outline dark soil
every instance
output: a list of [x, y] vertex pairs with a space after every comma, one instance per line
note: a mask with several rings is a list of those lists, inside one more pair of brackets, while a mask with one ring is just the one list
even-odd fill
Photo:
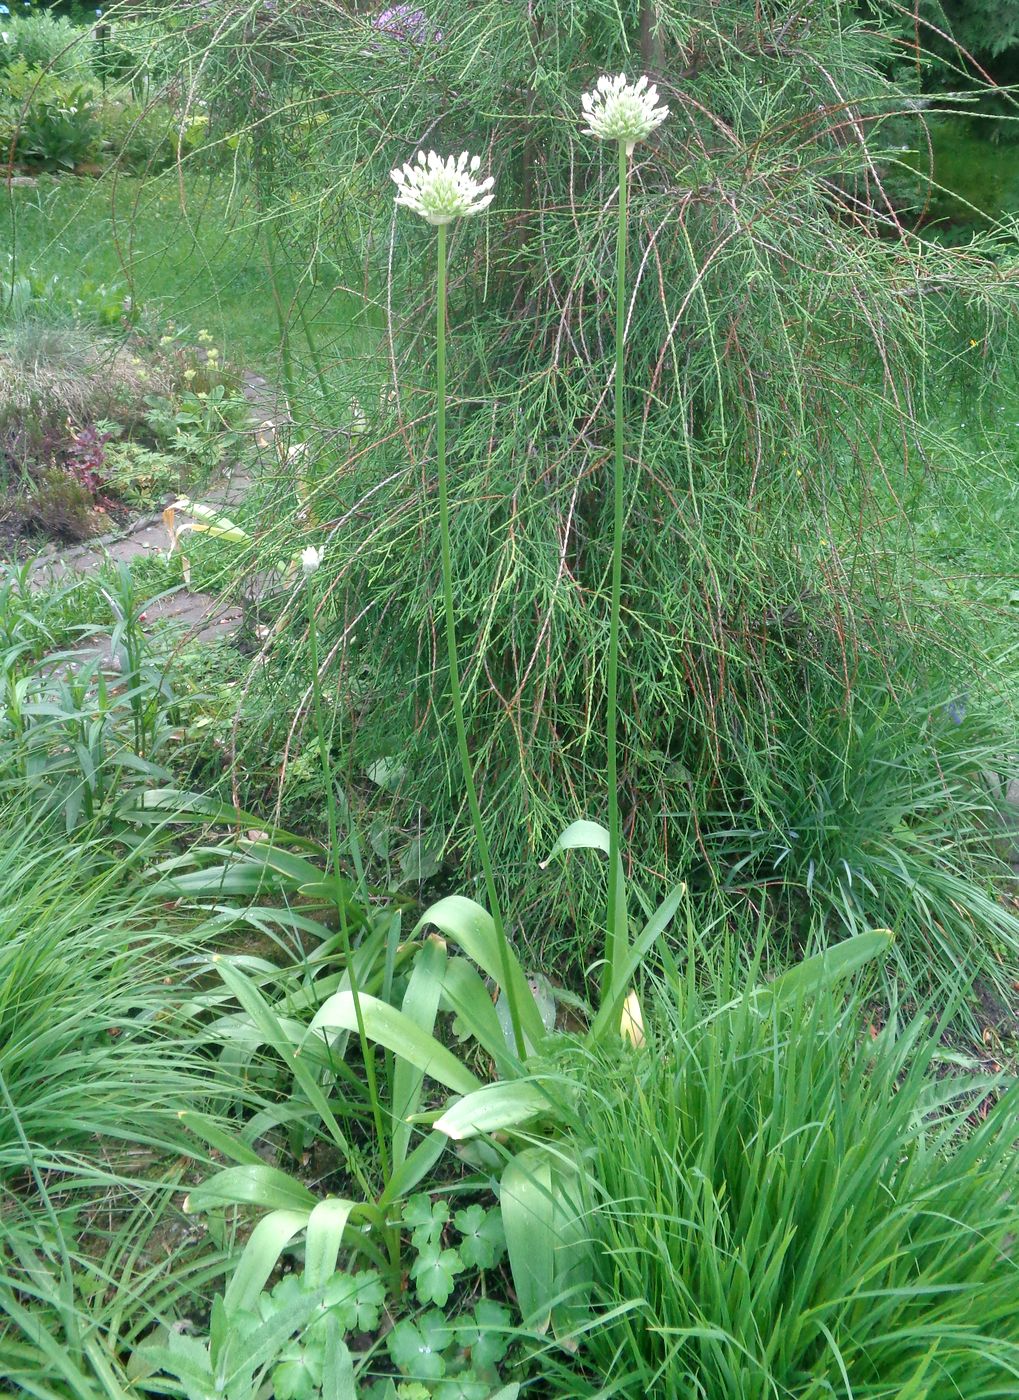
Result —
[[88, 531], [83, 537], [78, 531], [71, 533], [44, 529], [38, 519], [26, 507], [23, 493], [13, 492], [0, 499], [0, 562], [19, 562], [35, 557], [47, 544], [74, 545], [128, 526], [136, 512], [119, 502], [108, 499], [95, 506]]
[[25, 521], [9, 511], [5, 505], [0, 505], [0, 561], [10, 562], [23, 560], [33, 553], [32, 536], [27, 534]]

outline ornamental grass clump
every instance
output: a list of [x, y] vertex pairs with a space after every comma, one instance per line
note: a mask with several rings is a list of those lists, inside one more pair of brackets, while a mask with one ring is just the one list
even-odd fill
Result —
[[767, 1011], [701, 955], [683, 985], [653, 999], [646, 1051], [586, 1064], [586, 1093], [577, 1100], [575, 1151], [598, 1184], [599, 1199], [587, 1221], [595, 1241], [597, 1318], [580, 1339], [580, 1376], [571, 1367], [553, 1393], [571, 1397], [602, 1395], [604, 1381], [621, 1400], [666, 1400], [689, 1395], [704, 1400], [815, 1400], [836, 1395], [868, 1400], [913, 1396], [934, 1400], [1013, 1395], [1019, 1383], [1019, 1261], [1014, 1250], [1019, 1218], [1014, 1182], [1019, 1090], [972, 1069], [939, 1073], [939, 1023], [925, 1017], [873, 1026], [862, 995], [829, 990]]

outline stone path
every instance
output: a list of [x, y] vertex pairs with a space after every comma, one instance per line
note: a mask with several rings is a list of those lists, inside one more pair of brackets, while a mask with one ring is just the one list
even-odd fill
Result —
[[[140, 517], [127, 527], [72, 547], [48, 546], [34, 566], [34, 575], [44, 584], [96, 571], [105, 563], [127, 563], [154, 551], [167, 551], [169, 541], [161, 509]], [[183, 626], [185, 639], [209, 640], [229, 634], [242, 621], [240, 608], [227, 605], [216, 595], [188, 589], [183, 585], [145, 608], [147, 621], [169, 621]], [[242, 467], [232, 467], [200, 494], [203, 503], [228, 510], [243, 500], [253, 481], [250, 473]], [[246, 371], [243, 376], [243, 390], [252, 405], [253, 430], [268, 420], [279, 422], [272, 388], [264, 378]], [[188, 519], [185, 512], [177, 512], [179, 521]], [[170, 505], [175, 497], [167, 497], [162, 508]]]

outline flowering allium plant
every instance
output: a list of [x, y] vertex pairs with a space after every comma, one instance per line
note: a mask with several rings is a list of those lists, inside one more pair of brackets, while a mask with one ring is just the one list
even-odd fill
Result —
[[593, 91], [582, 95], [581, 101], [584, 117], [588, 123], [583, 132], [600, 139], [624, 142], [627, 154], [631, 154], [636, 143], [645, 138], [662, 123], [668, 114], [668, 106], [657, 106], [659, 95], [656, 87], [644, 75], [631, 85], [623, 74], [613, 77], [601, 75]]
[[480, 213], [493, 201], [494, 178], [490, 176], [479, 182], [474, 176], [481, 164], [479, 156], [470, 157], [467, 152], [444, 161], [433, 151], [426, 153], [418, 151], [417, 163], [407, 163], [401, 168], [392, 171], [391, 176], [398, 187], [397, 203], [406, 206], [435, 226], [446, 225], [455, 219]]

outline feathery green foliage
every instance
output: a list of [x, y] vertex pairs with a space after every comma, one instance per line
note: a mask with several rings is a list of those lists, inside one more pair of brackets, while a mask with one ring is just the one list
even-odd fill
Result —
[[[472, 846], [453, 750], [445, 738], [449, 688], [442, 653], [432, 404], [430, 238], [393, 216], [388, 172], [421, 146], [482, 152], [497, 181], [490, 214], [453, 230], [449, 280], [449, 439], [454, 592], [472, 756], [498, 867], [526, 925], [537, 901], [517, 880], [527, 851], [542, 851], [570, 819], [602, 809], [610, 568], [615, 154], [580, 134], [579, 95], [600, 70], [652, 71], [673, 115], [637, 155], [632, 180], [625, 417], [628, 424], [620, 675], [620, 786], [626, 847], [649, 853], [645, 875], [696, 869], [705, 888], [724, 887], [744, 855], [725, 834], [748, 829], [784, 841], [774, 791], [810, 782], [801, 736], [817, 719], [851, 737], [886, 690], [889, 723], [910, 729], [918, 785], [935, 781], [938, 752], [907, 696], [997, 686], [986, 622], [936, 588], [909, 521], [937, 474], [974, 469], [962, 445], [931, 418], [947, 385], [979, 387], [1009, 355], [1015, 298], [1007, 239], [993, 230], [961, 248], [944, 248], [904, 222], [884, 188], [898, 164], [903, 119], [923, 144], [922, 111], [883, 74], [895, 33], [835, 2], [805, 17], [796, 6], [565, 3], [520, 15], [499, 3], [447, 4], [412, 34], [342, 5], [216, 3], [175, 9], [175, 39], [194, 90], [241, 140], [269, 243], [316, 280], [363, 288], [366, 354], [339, 356], [308, 316], [285, 318], [292, 408], [310, 450], [269, 496], [258, 537], [259, 558], [290, 552], [309, 529], [329, 539], [324, 641], [355, 769], [387, 756], [404, 772], [402, 792], [471, 858]], [[769, 900], [786, 910], [815, 895], [804, 879], [769, 881]], [[972, 956], [986, 973], [995, 967], [982, 914]], [[1000, 682], [1001, 730], [989, 747], [1005, 750], [1013, 697]], [[959, 352], [969, 339], [996, 345], [994, 360], [969, 361]], [[852, 811], [857, 774], [843, 762], [836, 776]], [[877, 841], [897, 831], [899, 809], [877, 813]], [[932, 944], [937, 977], [955, 977]], [[879, 860], [856, 888], [884, 879]], [[364, 419], [350, 430], [350, 394]]]

